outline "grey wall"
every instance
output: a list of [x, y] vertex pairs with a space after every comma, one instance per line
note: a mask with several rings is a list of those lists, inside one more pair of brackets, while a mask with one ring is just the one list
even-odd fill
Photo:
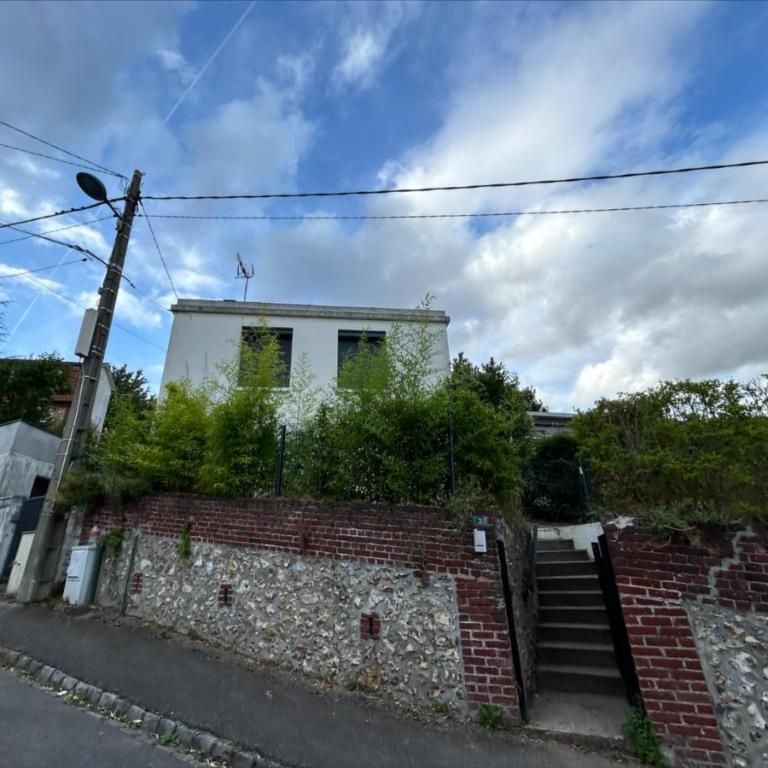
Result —
[[0, 497], [18, 496], [28, 496], [36, 476], [50, 477], [55, 457], [60, 441], [59, 437], [20, 421], [0, 426]]
[[10, 496], [12, 497], [0, 498], [0, 571], [2, 570], [16, 525], [16, 518], [25, 499], [23, 496]]
[[[178, 556], [179, 539], [142, 535], [138, 542], [133, 573], [141, 573], [142, 591], [129, 595], [128, 612], [184, 633], [191, 633], [254, 658], [287, 667], [314, 677], [374, 690], [405, 705], [429, 710], [434, 699], [460, 712], [465, 709], [465, 691], [459, 639], [456, 589], [454, 576], [431, 574], [427, 585], [409, 568], [376, 566], [315, 556], [305, 556], [193, 542], [189, 559]], [[127, 539], [119, 557], [105, 557], [99, 581], [97, 603], [118, 606], [122, 597], [132, 540]], [[361, 613], [377, 612], [382, 623], [379, 639], [361, 639]], [[233, 601], [230, 607], [220, 607], [218, 597], [222, 582], [232, 585]]]

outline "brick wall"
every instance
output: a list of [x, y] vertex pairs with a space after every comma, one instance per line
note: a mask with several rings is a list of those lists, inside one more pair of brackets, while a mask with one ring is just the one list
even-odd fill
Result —
[[427, 582], [430, 574], [448, 574], [455, 579], [461, 651], [468, 708], [472, 713], [482, 702], [502, 706], [513, 723], [519, 720], [515, 679], [495, 542], [495, 518], [489, 517], [488, 553], [475, 554], [471, 531], [457, 532], [444, 509], [380, 505], [294, 502], [282, 499], [218, 499], [191, 495], [151, 496], [120, 511], [106, 507], [89, 516], [83, 525], [84, 537], [95, 522], [104, 531], [114, 527], [140, 530], [142, 535], [178, 538], [188, 525], [191, 541], [244, 548], [354, 561], [377, 566], [407, 567]]
[[714, 701], [703, 670], [686, 606], [691, 604], [716, 606], [741, 611], [768, 612], [768, 555], [765, 530], [702, 530], [695, 545], [677, 537], [658, 537], [633, 527], [622, 528], [606, 525], [606, 532], [635, 664], [646, 709], [662, 742], [673, 751], [678, 761], [698, 766], [725, 765], [726, 757]]

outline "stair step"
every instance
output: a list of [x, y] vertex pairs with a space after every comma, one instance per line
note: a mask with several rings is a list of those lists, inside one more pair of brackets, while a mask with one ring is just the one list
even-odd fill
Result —
[[540, 621], [537, 627], [537, 638], [539, 642], [560, 643], [568, 642], [610, 645], [612, 647], [612, 636], [610, 627], [605, 621], [605, 615], [603, 618], [604, 624], [585, 624], [558, 622], [548, 622]]
[[539, 606], [567, 607], [578, 606], [600, 607], [605, 611], [603, 595], [597, 582], [594, 589], [576, 589], [564, 591], [562, 588], [542, 591], [538, 591]]
[[606, 644], [579, 642], [558, 642], [538, 642], [537, 647], [538, 658], [542, 664], [599, 667], [606, 667], [615, 670], [617, 664], [612, 644]]
[[[554, 623], [573, 624], [581, 626], [588, 625], [605, 625], [607, 621], [606, 609], [602, 604], [602, 595], [600, 595], [600, 605], [593, 606], [589, 605], [540, 605], [538, 614], [539, 622], [546, 624]], [[548, 593], [549, 596], [554, 593]], [[576, 593], [567, 593], [571, 595]]]
[[537, 562], [536, 569], [537, 576], [577, 576], [586, 575], [597, 576], [597, 568], [594, 562], [587, 559], [585, 560], [575, 560], [555, 562]]
[[537, 563], [582, 560], [580, 561], [589, 560], [588, 554], [585, 550], [565, 549], [557, 549], [537, 551], [536, 556]]
[[537, 576], [537, 584], [539, 592], [550, 591], [560, 592], [581, 591], [600, 591], [600, 584], [596, 573], [590, 575], [558, 576]]
[[540, 551], [572, 549], [572, 551], [575, 547], [573, 539], [537, 539], [536, 548]]
[[547, 664], [540, 664], [537, 669], [538, 684], [540, 689], [568, 692], [577, 692], [611, 694], [625, 694], [625, 688], [618, 670], [599, 667], [593, 668], [582, 666]]

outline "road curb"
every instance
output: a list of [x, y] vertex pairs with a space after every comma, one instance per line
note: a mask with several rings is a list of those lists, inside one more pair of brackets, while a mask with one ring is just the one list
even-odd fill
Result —
[[19, 651], [0, 646], [0, 667], [7, 668], [19, 675], [29, 677], [43, 687], [65, 693], [70, 702], [101, 713], [155, 737], [165, 746], [173, 746], [232, 768], [287, 768], [286, 764], [277, 762], [256, 751], [243, 749], [238, 745], [209, 732], [145, 709], [139, 705], [125, 699], [117, 693], [101, 689], [31, 657]]

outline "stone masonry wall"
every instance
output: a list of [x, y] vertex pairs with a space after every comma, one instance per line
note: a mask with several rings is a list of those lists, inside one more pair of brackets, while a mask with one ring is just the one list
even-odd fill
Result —
[[[768, 669], [760, 671], [754, 649], [739, 648], [736, 641], [726, 655], [720, 647], [728, 633], [746, 639], [746, 626], [754, 627], [750, 636], [757, 645], [765, 641], [758, 639], [768, 608], [768, 552], [766, 530], [749, 527], [741, 530], [702, 530], [695, 545], [676, 537], [657, 537], [636, 527], [605, 526], [626, 624], [645, 707], [662, 742], [671, 750], [679, 763], [700, 766], [724, 765], [729, 760], [740, 766], [765, 764], [755, 757], [768, 749], [768, 733], [765, 728], [768, 710]], [[742, 687], [748, 670], [751, 674], [747, 688]], [[743, 629], [742, 633], [729, 629], [726, 624]], [[741, 616], [740, 621], [723, 618]], [[723, 664], [731, 666], [724, 675]]]
[[[472, 713], [482, 702], [503, 707], [512, 723], [520, 719], [495, 541], [495, 518], [489, 517], [488, 553], [474, 553], [471, 531], [457, 532], [443, 509], [354, 504], [316, 504], [267, 499], [238, 500], [178, 495], [147, 498], [120, 513], [108, 507], [85, 519], [84, 533], [96, 522], [103, 531], [116, 526], [127, 531], [120, 558], [107, 560], [101, 573], [98, 600], [119, 604], [128, 576], [130, 613], [198, 635], [266, 661], [271, 661], [344, 684], [353, 682], [411, 705], [424, 706], [431, 697]], [[189, 530], [192, 552], [188, 560], [179, 556], [178, 546], [183, 530]], [[127, 574], [132, 532], [140, 534], [132, 574]]]

